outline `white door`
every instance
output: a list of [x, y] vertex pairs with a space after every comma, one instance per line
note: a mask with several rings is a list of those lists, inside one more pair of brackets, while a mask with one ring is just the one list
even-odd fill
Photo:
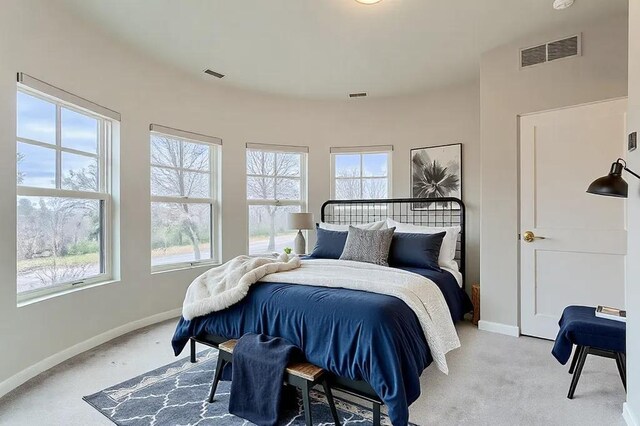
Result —
[[[598, 177], [606, 175], [612, 163], [619, 157], [624, 157], [626, 100], [612, 100], [529, 115], [520, 118], [521, 196], [520, 204], [521, 332], [526, 335], [554, 339], [558, 330], [558, 321], [564, 308], [572, 304], [593, 306], [600, 305], [624, 307], [624, 293], [626, 238], [625, 199], [593, 195], [585, 192], [589, 184]], [[542, 238], [527, 242], [523, 237], [527, 230]], [[635, 178], [625, 173], [626, 180]]]

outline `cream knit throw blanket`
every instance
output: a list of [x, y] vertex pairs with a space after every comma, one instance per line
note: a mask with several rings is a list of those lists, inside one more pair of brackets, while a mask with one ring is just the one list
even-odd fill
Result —
[[283, 254], [277, 258], [270, 258], [239, 256], [220, 266], [209, 269], [194, 280], [188, 287], [183, 305], [182, 316], [188, 320], [230, 307], [244, 298], [252, 285], [267, 275], [282, 271], [286, 271], [299, 268], [301, 264], [299, 257]]

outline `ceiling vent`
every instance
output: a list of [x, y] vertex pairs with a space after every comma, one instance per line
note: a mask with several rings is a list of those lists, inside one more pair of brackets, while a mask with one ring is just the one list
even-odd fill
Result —
[[572, 57], [581, 55], [581, 35], [576, 35], [566, 38], [550, 42], [540, 45], [523, 49], [520, 52], [520, 67], [523, 68], [564, 58]]
[[223, 78], [225, 75], [214, 71], [210, 69], [205, 69], [204, 72], [206, 74], [211, 75], [218, 78]]
[[349, 96], [351, 98], [367, 97], [367, 93], [365, 92], [358, 92], [356, 93], [350, 93]]

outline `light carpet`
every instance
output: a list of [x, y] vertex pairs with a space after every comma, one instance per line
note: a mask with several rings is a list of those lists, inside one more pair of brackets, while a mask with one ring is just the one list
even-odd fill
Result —
[[[623, 426], [622, 405], [626, 398], [613, 360], [589, 356], [573, 401], [566, 398], [571, 376], [567, 373], [568, 367], [560, 365], [550, 354], [552, 342], [526, 337], [516, 338], [479, 331], [467, 322], [457, 325], [463, 347], [448, 354], [450, 373], [447, 377], [431, 365], [421, 376], [422, 395], [410, 408], [411, 421], [419, 425], [606, 425]], [[109, 420], [83, 401], [82, 397], [175, 361], [169, 343], [177, 321], [171, 320], [124, 336], [78, 356], [38, 376], [0, 400], [0, 425], [113, 425]]]

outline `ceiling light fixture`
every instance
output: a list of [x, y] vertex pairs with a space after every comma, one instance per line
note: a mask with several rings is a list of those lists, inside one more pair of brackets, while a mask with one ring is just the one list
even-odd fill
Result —
[[575, 0], [554, 0], [553, 5], [554, 9], [559, 10], [563, 10], [568, 8], [573, 5], [574, 1]]
[[382, 0], [356, 0], [356, 2], [367, 5], [375, 4], [381, 1]]

